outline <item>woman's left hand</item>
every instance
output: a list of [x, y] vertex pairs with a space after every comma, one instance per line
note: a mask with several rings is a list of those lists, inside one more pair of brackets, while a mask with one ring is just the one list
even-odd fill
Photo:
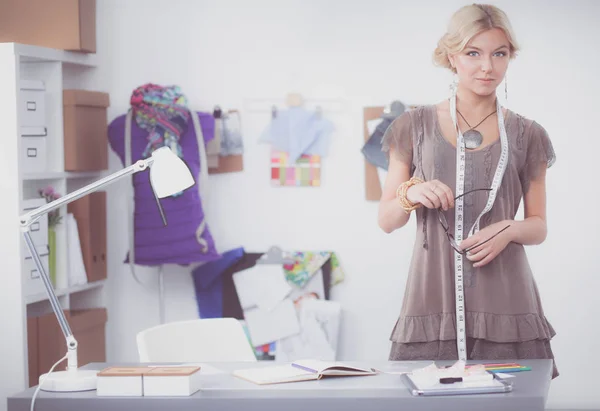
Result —
[[[482, 229], [475, 234], [461, 242], [460, 247], [461, 250], [471, 249], [466, 254], [467, 259], [474, 262], [473, 267], [481, 267], [487, 264], [495, 258], [508, 245], [511, 240], [510, 231], [505, 229], [512, 223], [509, 221], [502, 221], [493, 224]], [[474, 246], [476, 247], [469, 249]]]

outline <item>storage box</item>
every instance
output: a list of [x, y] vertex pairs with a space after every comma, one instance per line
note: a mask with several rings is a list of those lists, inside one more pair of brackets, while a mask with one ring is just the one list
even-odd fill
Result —
[[20, 128], [21, 143], [20, 146], [20, 160], [23, 173], [42, 172], [47, 171], [47, 132], [46, 109], [45, 98], [46, 100], [45, 84], [41, 81], [21, 80], [18, 99], [18, 113]]
[[[19, 83], [19, 108], [18, 113], [20, 126], [28, 128], [35, 127], [46, 128], [46, 105], [45, 101], [46, 97], [45, 84], [43, 81], [29, 80], [21, 80]], [[35, 133], [38, 135], [41, 133]]]
[[136, 367], [121, 367], [117, 366], [107, 368], [99, 372], [97, 376], [97, 396], [134, 396], [165, 397], [190, 396], [200, 389], [201, 381], [200, 367], [194, 366]]
[[0, 0], [0, 42], [13, 42], [66, 50], [92, 53], [96, 53], [96, 0]]
[[[23, 293], [25, 296], [29, 296], [46, 293], [45, 288], [41, 275], [30, 254], [28, 249], [26, 248], [24, 256], [24, 263], [22, 267], [23, 285]], [[36, 246], [36, 250], [39, 256], [45, 271], [49, 276], [49, 250], [47, 245], [43, 246]]]
[[[106, 362], [106, 342], [105, 331], [107, 319], [106, 307], [82, 310], [63, 310], [66, 318], [74, 335], [78, 342], [78, 366], [81, 367], [92, 362]], [[37, 317], [38, 330], [37, 335], [39, 341], [38, 348], [38, 370], [37, 379], [42, 374], [47, 373], [54, 363], [64, 356], [67, 348], [65, 340], [54, 312]]]
[[143, 382], [142, 375], [150, 369], [149, 367], [110, 367], [100, 371], [97, 375], [97, 396], [143, 396]]
[[155, 396], [190, 396], [199, 390], [201, 385], [201, 380], [200, 367], [190, 366], [176, 367], [156, 367], [147, 372], [143, 373], [143, 386], [144, 396], [154, 397]]
[[78, 231], [88, 283], [100, 280], [107, 278], [107, 263], [106, 259], [107, 241], [106, 198], [106, 192], [102, 191], [98, 191], [74, 201], [68, 205], [68, 212], [73, 214], [77, 222]]
[[[48, 215], [44, 214], [33, 223], [30, 226], [30, 234], [35, 245], [38, 246], [48, 246]], [[22, 203], [22, 208], [21, 213], [23, 214], [34, 210], [46, 204], [46, 200], [43, 198], [26, 199]], [[24, 249], [26, 253], [25, 255], [29, 256], [25, 243], [23, 240]]]
[[22, 172], [25, 173], [47, 172], [47, 138], [39, 136], [24, 136], [21, 141], [21, 145], [20, 149], [21, 155], [20, 161], [22, 166]]
[[63, 90], [64, 119], [64, 133], [65, 171], [99, 171], [108, 169], [108, 132], [107, 109], [109, 105], [109, 94], [101, 92], [80, 90]]
[[38, 385], [39, 376], [38, 351], [39, 338], [38, 337], [38, 321], [37, 317], [27, 317], [27, 337], [28, 359], [28, 378], [29, 382], [28, 386], [30, 387]]

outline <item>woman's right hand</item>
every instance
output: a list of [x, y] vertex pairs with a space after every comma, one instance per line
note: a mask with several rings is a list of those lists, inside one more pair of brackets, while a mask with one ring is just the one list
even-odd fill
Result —
[[445, 184], [437, 180], [433, 180], [414, 185], [409, 188], [406, 193], [406, 197], [411, 203], [415, 204], [419, 203], [428, 208], [433, 209], [441, 208], [444, 210], [454, 207], [454, 198], [452, 190]]

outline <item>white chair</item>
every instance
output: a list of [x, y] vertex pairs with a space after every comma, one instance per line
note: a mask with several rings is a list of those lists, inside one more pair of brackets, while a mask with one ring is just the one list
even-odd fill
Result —
[[234, 318], [210, 318], [173, 322], [153, 327], [142, 331], [137, 334], [137, 343], [140, 362], [216, 362], [239, 361], [257, 361], [255, 354], [240, 322]]

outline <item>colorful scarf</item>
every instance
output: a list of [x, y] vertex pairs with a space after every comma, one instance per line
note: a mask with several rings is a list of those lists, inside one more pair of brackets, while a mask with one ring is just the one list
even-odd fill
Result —
[[136, 88], [132, 93], [130, 102], [136, 122], [139, 127], [148, 131], [148, 144], [143, 153], [143, 158], [148, 158], [154, 150], [163, 146], [167, 146], [181, 158], [183, 154], [179, 139], [186, 132], [190, 114], [187, 104], [187, 99], [181, 92], [179, 86], [161, 86], [149, 83]]
[[329, 260], [331, 260], [331, 287], [343, 281], [345, 277], [345, 275], [338, 258], [334, 252], [324, 251], [316, 252], [292, 252], [290, 256], [295, 262], [291, 264], [284, 264], [283, 268], [287, 281], [301, 288], [303, 288], [317, 271]]

